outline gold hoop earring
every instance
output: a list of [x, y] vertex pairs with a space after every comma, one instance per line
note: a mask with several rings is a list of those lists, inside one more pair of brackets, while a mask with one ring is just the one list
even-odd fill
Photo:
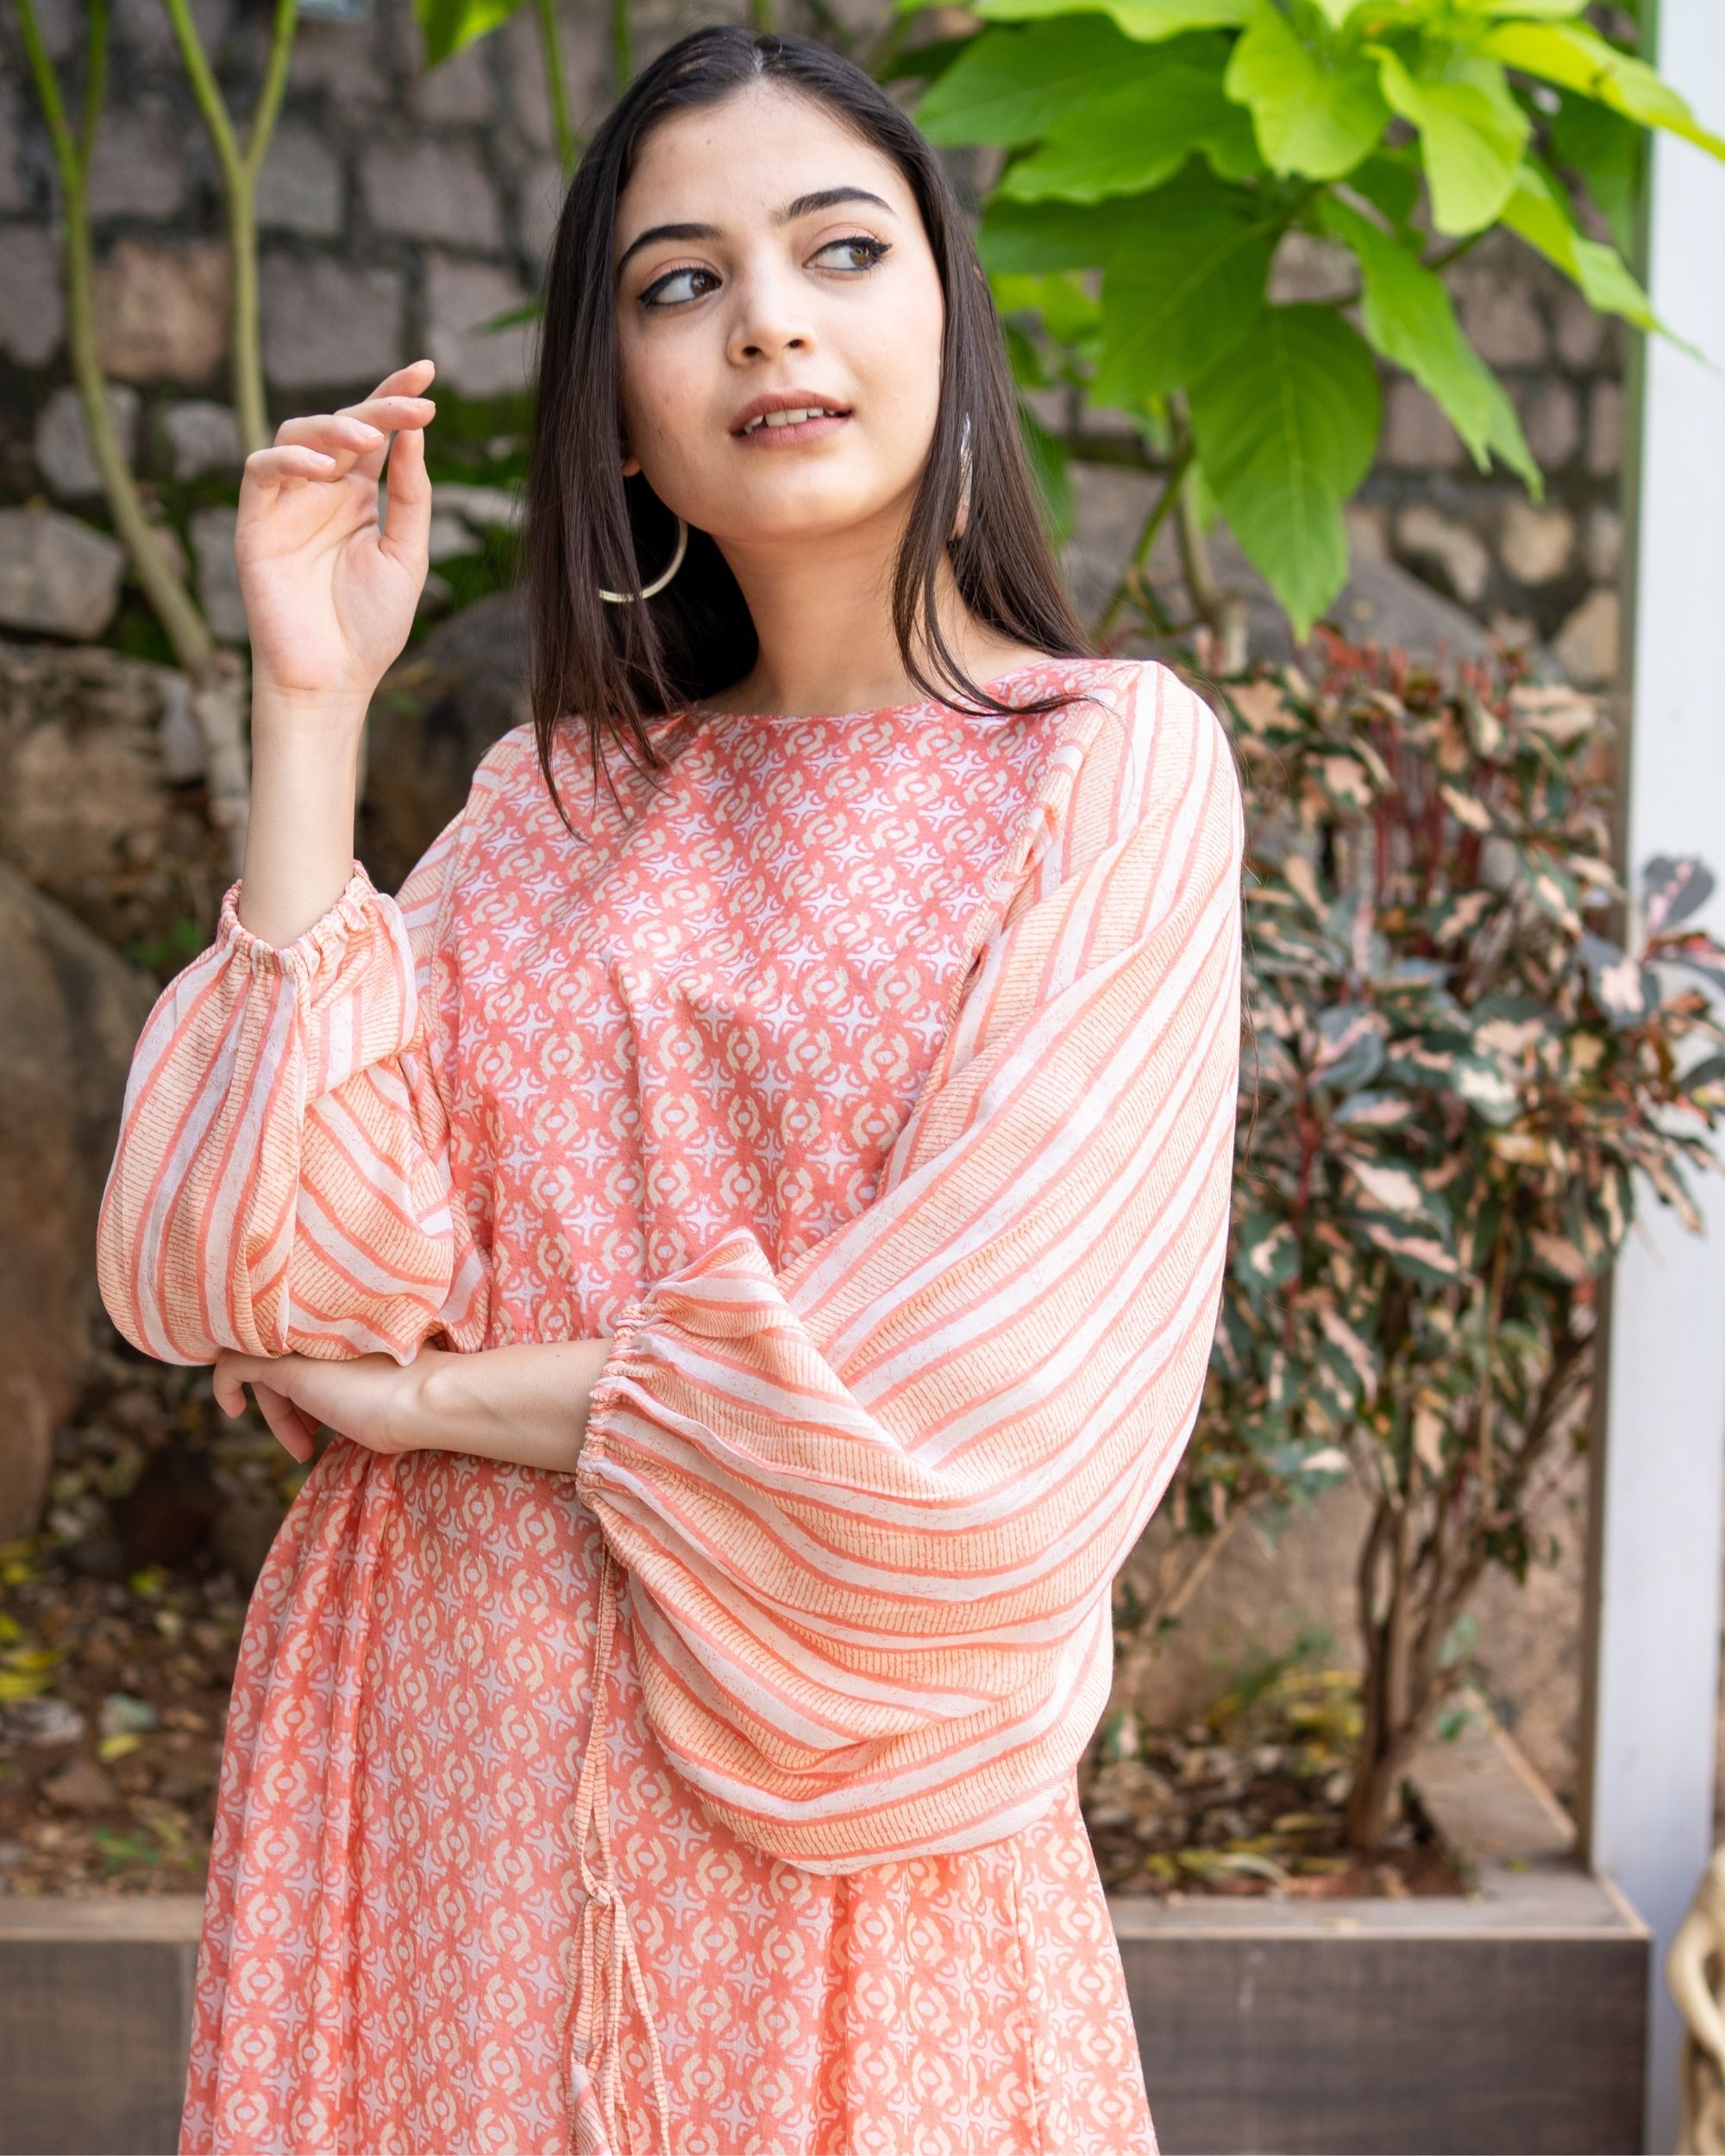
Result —
[[[654, 582], [643, 587], [639, 596], [643, 599], [650, 598], [667, 586], [681, 565], [686, 554], [688, 530], [687, 523], [681, 514], [674, 512], [677, 526], [677, 541], [669, 565]], [[637, 595], [631, 592], [618, 592], [599, 587], [599, 593], [602, 600], [611, 603], [631, 603]]]
[[[681, 515], [674, 512], [678, 529], [676, 545], [669, 565], [654, 582], [644, 586], [638, 596], [644, 599], [654, 596], [668, 584], [681, 565], [686, 554], [688, 527]], [[599, 594], [602, 600], [612, 603], [627, 603], [634, 600], [637, 595], [632, 592], [617, 592], [600, 587]]]

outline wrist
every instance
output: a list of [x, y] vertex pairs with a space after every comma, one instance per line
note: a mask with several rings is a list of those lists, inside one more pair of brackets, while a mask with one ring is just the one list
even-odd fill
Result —
[[400, 1453], [452, 1449], [447, 1438], [452, 1425], [448, 1365], [462, 1359], [451, 1352], [421, 1344], [413, 1360], [403, 1367], [395, 1409], [391, 1420], [391, 1450]]

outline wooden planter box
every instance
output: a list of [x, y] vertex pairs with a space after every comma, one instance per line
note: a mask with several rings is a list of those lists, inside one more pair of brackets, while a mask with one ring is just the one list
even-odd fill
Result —
[[[1640, 2151], [1650, 1940], [1647, 1928], [1615, 1891], [1575, 1861], [1570, 1824], [1505, 1738], [1478, 1732], [1425, 1754], [1414, 1777], [1429, 1811], [1479, 1877], [1476, 1896], [1301, 1903], [1203, 1900], [1175, 1906], [1121, 1896], [1111, 1898], [1163, 2156], [1322, 2156]], [[178, 2140], [200, 1905], [197, 1896], [0, 1900], [0, 2156], [171, 2156]]]
[[1484, 1720], [1451, 1744], [1428, 1745], [1410, 1776], [1442, 1836], [1478, 1882], [1471, 1896], [1305, 1902], [1198, 1900], [1171, 1907], [1147, 1898], [1110, 1897], [1163, 2156], [1496, 2156], [1640, 2151], [1651, 1933], [1620, 1893], [1577, 1860], [1571, 1822], [1508, 1737]]

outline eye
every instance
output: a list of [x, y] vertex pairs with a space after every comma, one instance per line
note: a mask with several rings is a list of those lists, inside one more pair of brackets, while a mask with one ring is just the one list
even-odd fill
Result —
[[663, 304], [681, 304], [695, 294], [681, 294], [668, 303], [662, 302], [656, 297], [681, 279], [716, 278], [716, 273], [699, 266], [693, 266], [668, 273], [644, 288], [639, 297], [642, 305], [655, 306]]
[[825, 254], [837, 248], [862, 251], [866, 258], [862, 265], [852, 265], [853, 268], [871, 268], [890, 251], [890, 244], [868, 235], [856, 234], [825, 244], [817, 254]]

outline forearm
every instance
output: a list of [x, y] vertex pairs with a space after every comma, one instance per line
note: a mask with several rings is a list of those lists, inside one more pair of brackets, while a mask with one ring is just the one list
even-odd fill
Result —
[[242, 924], [265, 942], [279, 946], [292, 942], [327, 912], [345, 891], [352, 870], [359, 745], [365, 716], [364, 702], [352, 698], [292, 699], [262, 684], [255, 691], [253, 722], [253, 793], [237, 910]]
[[609, 1342], [601, 1339], [558, 1343], [523, 1343], [465, 1355], [423, 1348], [410, 1369], [419, 1375], [411, 1390], [405, 1439], [408, 1449], [463, 1452], [559, 1473], [573, 1474], [585, 1430], [591, 1392], [608, 1358]]

